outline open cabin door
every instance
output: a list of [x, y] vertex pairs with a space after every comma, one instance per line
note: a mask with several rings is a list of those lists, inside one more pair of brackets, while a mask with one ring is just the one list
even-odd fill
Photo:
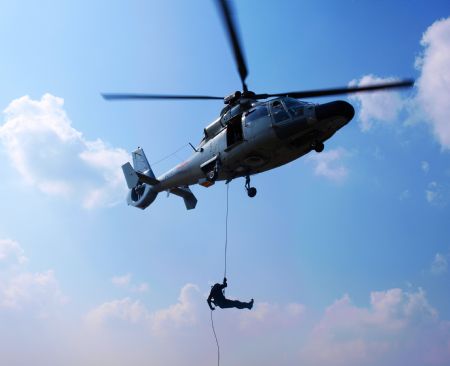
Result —
[[243, 141], [243, 135], [242, 118], [242, 114], [239, 114], [230, 119], [227, 125], [226, 137], [227, 143], [227, 149], [229, 149]]

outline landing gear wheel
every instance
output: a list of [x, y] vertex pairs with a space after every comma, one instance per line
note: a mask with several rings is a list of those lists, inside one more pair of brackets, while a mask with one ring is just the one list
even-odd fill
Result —
[[313, 146], [314, 150], [318, 153], [322, 152], [324, 150], [324, 146], [323, 142], [316, 142]]
[[248, 196], [251, 198], [255, 197], [257, 192], [256, 188], [250, 186], [250, 176], [246, 176], [246, 180], [245, 187], [247, 191]]

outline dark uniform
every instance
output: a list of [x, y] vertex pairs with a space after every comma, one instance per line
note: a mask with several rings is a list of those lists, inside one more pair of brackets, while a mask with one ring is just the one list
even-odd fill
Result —
[[216, 309], [210, 304], [212, 303], [216, 306], [223, 308], [235, 308], [242, 309], [246, 308], [251, 309], [253, 305], [253, 299], [249, 302], [243, 302], [235, 300], [226, 299], [223, 293], [223, 289], [227, 287], [227, 280], [225, 277], [222, 284], [216, 283], [212, 288], [209, 296], [207, 300], [209, 306], [211, 310]]

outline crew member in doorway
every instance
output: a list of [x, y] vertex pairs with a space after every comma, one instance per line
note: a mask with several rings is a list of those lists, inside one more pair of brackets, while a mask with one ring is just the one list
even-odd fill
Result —
[[226, 299], [223, 293], [224, 288], [227, 287], [227, 280], [225, 277], [222, 284], [217, 283], [213, 286], [212, 286], [210, 294], [207, 300], [209, 306], [212, 311], [216, 309], [212, 306], [212, 302], [216, 306], [223, 308], [252, 309], [254, 301], [252, 298], [250, 302], [243, 302], [235, 300]]

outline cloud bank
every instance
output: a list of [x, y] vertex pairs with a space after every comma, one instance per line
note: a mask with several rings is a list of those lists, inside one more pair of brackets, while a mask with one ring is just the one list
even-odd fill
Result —
[[323, 365], [389, 365], [404, 364], [417, 365], [430, 364], [431, 359], [438, 364], [444, 364], [450, 360], [450, 351], [448, 344], [450, 337], [450, 328], [448, 322], [440, 322], [435, 309], [430, 306], [423, 290], [419, 289], [415, 292], [408, 292], [395, 288], [384, 291], [375, 291], [370, 294], [370, 307], [359, 307], [352, 304], [350, 297], [346, 295], [336, 301], [326, 309], [322, 317], [313, 328], [306, 344], [299, 354], [306, 364]]
[[[406, 124], [416, 123], [420, 121], [426, 122], [431, 128], [432, 133], [443, 149], [450, 149], [450, 126], [448, 117], [450, 113], [450, 58], [450, 17], [435, 22], [426, 30], [420, 42], [423, 48], [422, 54], [416, 59], [415, 64], [420, 73], [419, 77], [416, 81], [413, 95], [409, 97], [394, 91], [355, 94], [349, 98], [359, 104], [359, 123], [362, 131], [368, 131], [377, 124], [390, 123], [402, 117]], [[350, 85], [363, 85], [371, 83], [378, 83], [392, 81], [397, 78], [392, 77], [384, 78], [371, 75], [365, 75], [360, 80], [351, 80]]]
[[0, 312], [5, 311], [19, 312], [24, 311], [34, 317], [46, 317], [58, 306], [65, 303], [67, 299], [60, 290], [58, 281], [52, 269], [40, 272], [32, 272], [27, 269], [28, 259], [19, 243], [10, 239], [0, 239]]
[[450, 107], [450, 18], [437, 21], [430, 26], [423, 35], [421, 44], [424, 48], [423, 54], [416, 60], [416, 64], [421, 73], [420, 77], [417, 81], [417, 93], [416, 102], [428, 117], [426, 120], [430, 125], [435, 137], [444, 149], [450, 149], [450, 125], [449, 121]]
[[[26, 364], [32, 361], [34, 365], [92, 365], [99, 364], [120, 365], [127, 364], [140, 365], [157, 364], [209, 365], [216, 362], [216, 347], [211, 328], [210, 311], [198, 286], [189, 283], [182, 287], [177, 301], [162, 308], [153, 308], [140, 299], [128, 297], [106, 301], [95, 306], [85, 312], [78, 310], [74, 317], [65, 312], [61, 318], [55, 315], [67, 299], [61, 294], [58, 283], [52, 270], [35, 273], [30, 272], [21, 264], [19, 270], [12, 265], [19, 265], [22, 248], [17, 244], [7, 258], [8, 264], [1, 273], [0, 290], [0, 318], [5, 323], [12, 313], [19, 314], [13, 321], [17, 331], [14, 336], [3, 334], [8, 327], [0, 328], [0, 338], [8, 339], [4, 348], [1, 344], [2, 357], [12, 365]], [[253, 311], [229, 309], [213, 311], [213, 317], [221, 348], [221, 359], [223, 363], [237, 365], [257, 364], [262, 366], [277, 364], [339, 365], [354, 366], [359, 365], [386, 366], [402, 364], [413, 365], [448, 365], [450, 361], [450, 321], [441, 320], [422, 289], [408, 290], [395, 288], [371, 292], [369, 304], [365, 306], [355, 305], [348, 294], [337, 299], [321, 313], [300, 303], [281, 304], [256, 301]], [[118, 276], [126, 279], [119, 284], [130, 285], [130, 281], [123, 276]], [[27, 349], [25, 353], [17, 349], [18, 344]], [[35, 321], [30, 323], [29, 314], [34, 314]], [[3, 239], [0, 243], [11, 242]], [[8, 348], [9, 343], [15, 347]]]
[[[365, 132], [371, 129], [377, 121], [384, 123], [391, 123], [396, 121], [401, 111], [405, 105], [405, 101], [398, 92], [392, 91], [381, 91], [377, 92], [353, 94], [348, 98], [351, 100], [356, 101], [360, 104], [359, 113], [360, 129]], [[363, 86], [395, 81], [396, 79], [392, 77], [383, 78], [372, 75], [367, 75], [358, 80], [356, 78], [349, 83], [350, 86]]]
[[87, 140], [81, 132], [73, 128], [70, 120], [63, 108], [64, 100], [49, 94], [44, 94], [40, 100], [33, 100], [27, 95], [12, 101], [4, 111], [4, 123], [0, 127], [0, 140], [12, 165], [26, 183], [49, 195], [73, 199], [81, 203], [84, 208], [91, 208], [110, 205], [123, 198], [125, 190], [120, 167], [129, 157], [124, 149], [108, 147], [102, 140]]
[[[406, 291], [398, 288], [371, 292], [369, 306], [355, 306], [347, 294], [338, 299], [321, 314], [316, 315], [303, 304], [296, 303], [281, 305], [264, 302], [256, 303], [253, 311], [218, 310], [213, 313], [216, 330], [221, 343], [222, 361], [238, 365], [252, 364], [270, 365], [276, 362], [284, 364], [332, 365], [396, 365], [400, 364], [419, 365], [427, 364], [446, 365], [450, 360], [450, 322], [440, 320], [437, 312], [429, 303], [424, 291], [420, 288], [414, 291]], [[177, 303], [164, 309], [150, 311], [142, 302], [128, 298], [107, 302], [91, 310], [86, 318], [87, 323], [99, 330], [104, 329], [111, 332], [118, 323], [132, 326], [138, 337], [146, 337], [149, 347], [142, 355], [141, 365], [156, 358], [164, 363], [173, 360], [170, 349], [190, 348], [197, 351], [182, 357], [185, 365], [211, 364], [216, 361], [215, 344], [210, 326], [209, 311], [197, 286], [188, 283], [182, 289]], [[165, 339], [164, 346], [157, 351], [150, 346], [158, 342]], [[256, 341], [258, 345], [258, 350], [253, 349]]]
[[441, 275], [447, 272], [448, 266], [448, 262], [447, 257], [449, 257], [445, 255], [437, 252], [432, 263], [431, 268], [430, 270], [433, 275]]

